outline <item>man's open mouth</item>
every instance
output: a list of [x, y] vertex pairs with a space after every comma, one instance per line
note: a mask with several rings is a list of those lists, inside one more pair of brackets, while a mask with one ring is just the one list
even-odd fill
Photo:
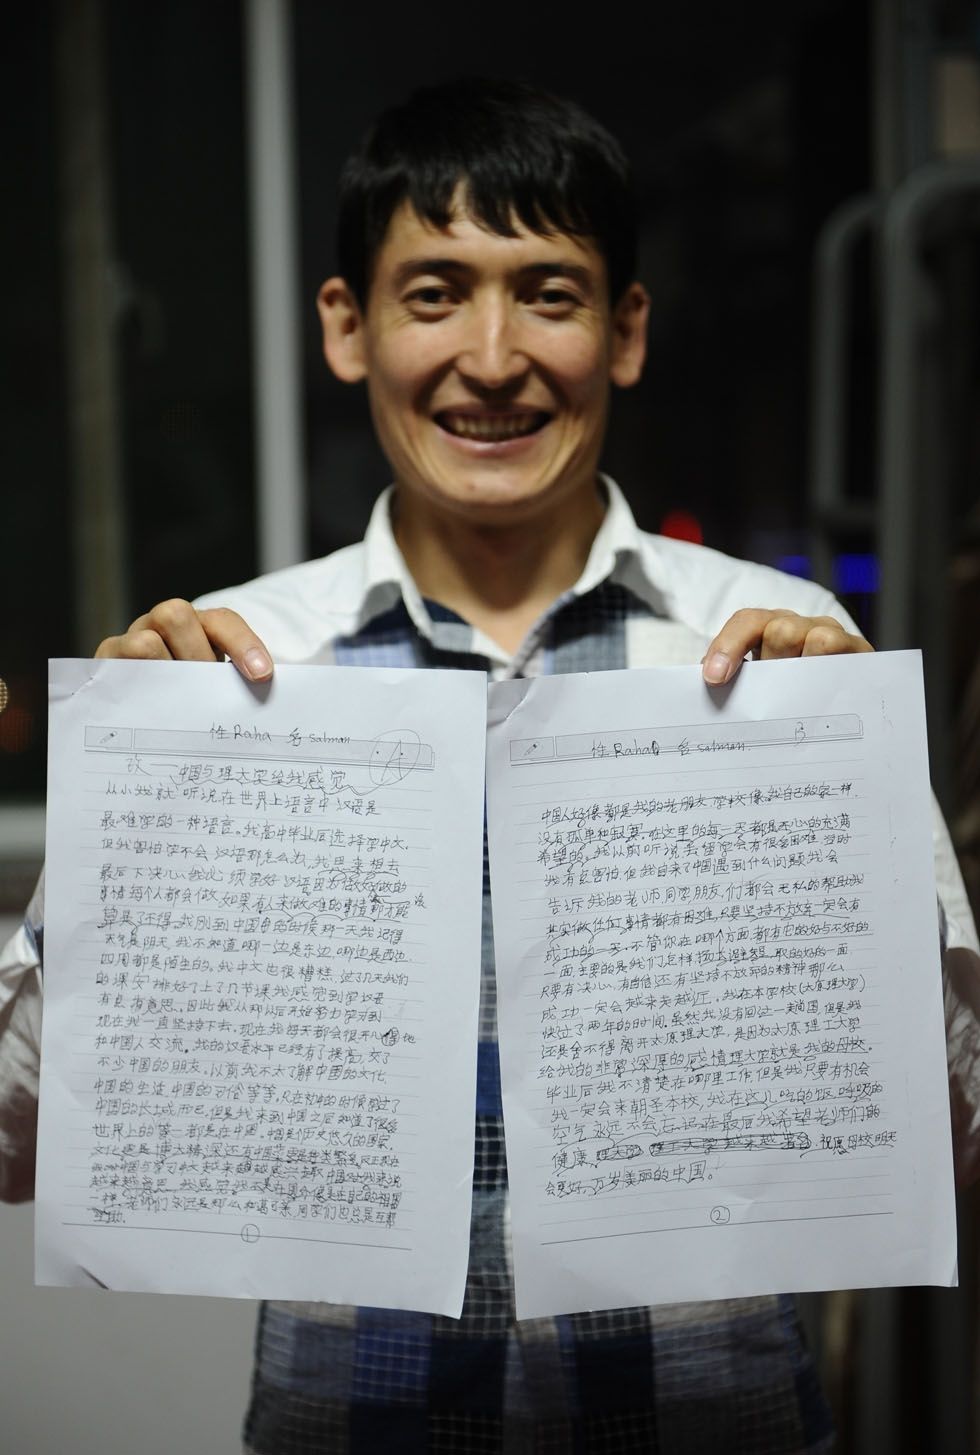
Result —
[[546, 425], [551, 416], [545, 411], [526, 411], [501, 414], [472, 414], [450, 411], [440, 411], [435, 418], [440, 427], [456, 437], [486, 443], [503, 442], [535, 433]]

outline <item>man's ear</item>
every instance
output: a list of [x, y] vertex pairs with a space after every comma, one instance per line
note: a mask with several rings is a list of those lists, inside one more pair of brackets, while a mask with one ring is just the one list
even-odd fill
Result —
[[626, 290], [613, 309], [610, 366], [610, 379], [618, 387], [629, 387], [637, 383], [642, 373], [646, 355], [650, 300], [649, 295], [640, 283], [634, 282]]
[[331, 277], [321, 287], [317, 296], [317, 309], [321, 324], [324, 356], [332, 372], [343, 382], [356, 383], [365, 377], [367, 370], [364, 343], [364, 322], [360, 307], [348, 284], [341, 277]]

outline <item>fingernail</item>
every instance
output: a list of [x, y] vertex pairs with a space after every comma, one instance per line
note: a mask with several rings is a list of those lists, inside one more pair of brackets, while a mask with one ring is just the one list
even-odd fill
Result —
[[260, 680], [270, 675], [272, 668], [272, 662], [266, 653], [258, 648], [254, 648], [245, 653], [243, 661], [248, 676], [253, 680]]
[[732, 665], [730, 658], [720, 652], [715, 652], [705, 661], [703, 671], [704, 679], [711, 684], [720, 685], [727, 681], [731, 673]]

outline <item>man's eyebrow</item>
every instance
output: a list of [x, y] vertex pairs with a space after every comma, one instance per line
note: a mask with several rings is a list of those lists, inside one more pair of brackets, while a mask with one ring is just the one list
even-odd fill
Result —
[[577, 284], [587, 293], [595, 290], [596, 280], [593, 271], [586, 267], [570, 261], [553, 260], [533, 263], [519, 269], [518, 272], [523, 275], [544, 278], [565, 278]]
[[[457, 258], [421, 255], [403, 260], [395, 269], [393, 279], [396, 288], [401, 288], [417, 277], [427, 275], [472, 275], [474, 271], [471, 265]], [[569, 260], [543, 260], [521, 265], [514, 270], [516, 276], [526, 278], [565, 278], [575, 283], [588, 293], [595, 292], [596, 280], [592, 270]]]
[[394, 274], [395, 287], [400, 287], [419, 276], [427, 274], [460, 274], [470, 272], [470, 268], [459, 260], [450, 258], [431, 256], [419, 256], [405, 260], [396, 267]]

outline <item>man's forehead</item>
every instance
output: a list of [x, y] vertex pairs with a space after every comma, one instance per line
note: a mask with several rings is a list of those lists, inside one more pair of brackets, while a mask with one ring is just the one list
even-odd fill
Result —
[[536, 251], [543, 261], [565, 255], [580, 266], [590, 266], [604, 272], [604, 260], [595, 242], [590, 238], [546, 226], [545, 230], [530, 229], [512, 210], [510, 221], [513, 235], [496, 231], [468, 205], [465, 192], [459, 189], [454, 200], [448, 222], [443, 226], [419, 214], [410, 200], [406, 198], [393, 212], [378, 252], [376, 263], [417, 253], [420, 258], [441, 256], [443, 252], [494, 251], [501, 256], [516, 255], [531, 257]]

